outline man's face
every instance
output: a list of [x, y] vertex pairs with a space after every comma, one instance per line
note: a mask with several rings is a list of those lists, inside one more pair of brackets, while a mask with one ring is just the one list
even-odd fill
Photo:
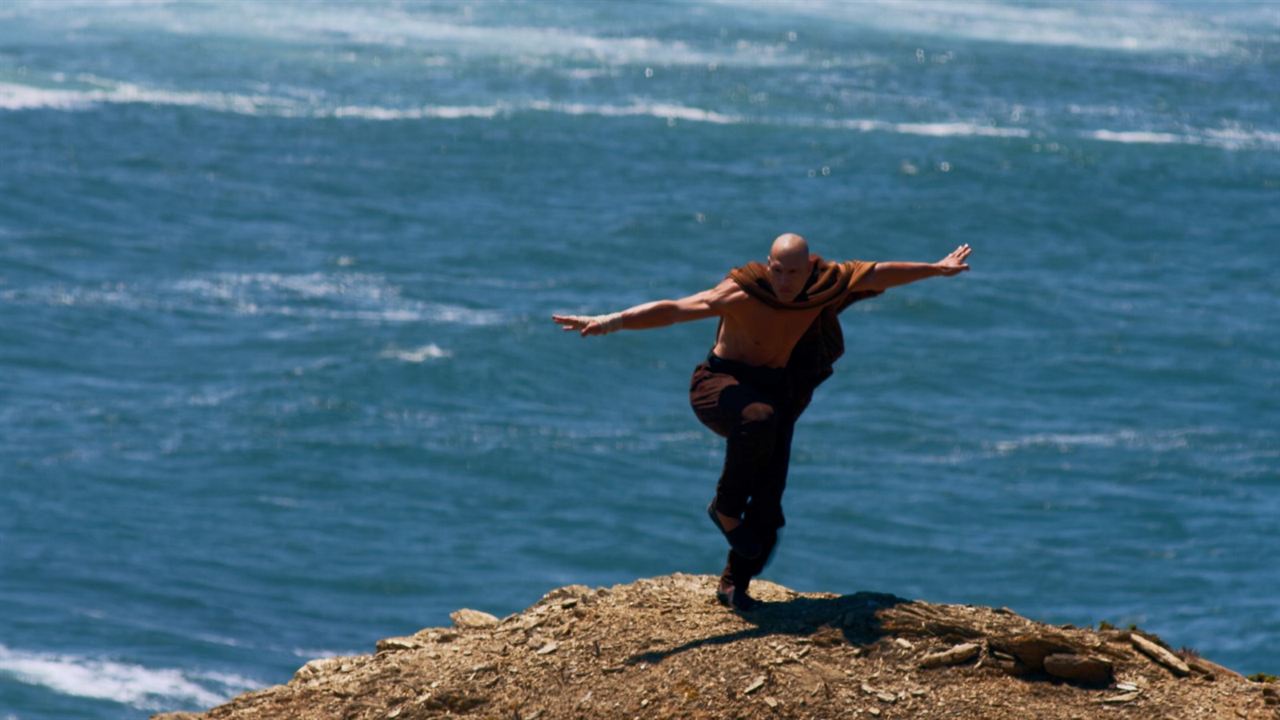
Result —
[[787, 302], [793, 301], [803, 288], [810, 274], [812, 263], [806, 253], [788, 253], [778, 256], [770, 256], [768, 260], [769, 280], [778, 298]]

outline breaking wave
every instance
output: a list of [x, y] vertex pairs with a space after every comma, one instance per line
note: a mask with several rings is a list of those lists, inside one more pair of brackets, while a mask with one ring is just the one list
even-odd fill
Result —
[[44, 687], [64, 695], [112, 701], [145, 710], [151, 710], [181, 706], [209, 707], [220, 703], [232, 696], [263, 685], [251, 679], [232, 674], [193, 672], [170, 668], [150, 668], [135, 664], [67, 654], [37, 653], [19, 651], [0, 645], [0, 672], [11, 676], [23, 683]]
[[[327, 118], [384, 121], [491, 119], [525, 113], [544, 113], [611, 118], [650, 117], [663, 120], [724, 125], [751, 124], [770, 126], [821, 128], [859, 132], [880, 132], [931, 137], [969, 137], [1024, 138], [1053, 135], [1052, 129], [1031, 129], [968, 121], [924, 122], [898, 122], [869, 118], [825, 118], [745, 115], [655, 100], [634, 99], [626, 103], [591, 103], [536, 100], [470, 105], [427, 105], [401, 108], [370, 105], [346, 105], [330, 107], [294, 98], [270, 95], [180, 91], [152, 89], [129, 83], [114, 83], [92, 76], [78, 76], [77, 82], [96, 85], [88, 89], [47, 88], [0, 82], [0, 110], [16, 111], [46, 109], [73, 111], [88, 109], [98, 105], [131, 103], [201, 108], [217, 112], [292, 118]], [[1073, 132], [1079, 138], [1104, 142], [1132, 144], [1173, 144], [1231, 149], [1280, 149], [1280, 132], [1240, 127], [1204, 128], [1187, 127], [1177, 131], [1141, 129], [1086, 129]]]

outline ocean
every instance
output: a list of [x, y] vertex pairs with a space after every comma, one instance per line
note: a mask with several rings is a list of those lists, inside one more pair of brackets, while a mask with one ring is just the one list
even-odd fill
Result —
[[1280, 6], [1265, 3], [730, 0], [651, 2], [0, 2], [0, 720], [113, 719], [210, 706], [243, 691], [284, 682], [309, 658], [371, 652], [376, 639], [446, 624], [457, 607], [508, 615], [562, 584], [609, 585], [672, 572], [719, 573], [726, 546], [704, 515], [722, 461], [722, 444], [687, 407], [688, 375], [712, 345], [714, 321], [584, 339], [558, 330], [551, 313], [601, 313], [710, 288], [732, 267], [764, 256], [774, 235], [797, 231], [825, 258], [932, 261], [969, 242], [971, 272], [894, 289], [843, 314], [849, 349], [797, 428], [783, 541], [764, 578], [804, 591], [880, 591], [933, 602], [990, 604], [1055, 624], [1133, 623], [1244, 673], [1280, 672], [1280, 336]]

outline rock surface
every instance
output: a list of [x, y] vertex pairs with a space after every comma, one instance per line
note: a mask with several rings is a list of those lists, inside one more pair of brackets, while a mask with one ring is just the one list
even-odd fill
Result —
[[[753, 593], [768, 604], [753, 613], [735, 615], [714, 602], [715, 577], [677, 574], [606, 588], [568, 587], [554, 590], [529, 609], [495, 622], [467, 612], [452, 628], [428, 628], [409, 636], [378, 641], [375, 654], [310, 661], [287, 684], [245, 694], [204, 713], [173, 713], [155, 716], [156, 720], [366, 720], [460, 717], [523, 720], [562, 718], [946, 718], [1062, 720], [1097, 717], [1280, 720], [1273, 686], [1252, 682], [1227, 669], [1191, 655], [1183, 660], [1151, 635], [1042, 625], [1003, 609], [923, 603], [871, 592], [846, 595], [799, 593], [766, 581], [753, 584]], [[1156, 661], [1134, 647], [1137, 636], [1162, 651]], [[1165, 665], [1173, 657], [1196, 671], [1179, 678]]]
[[456, 627], [463, 629], [475, 629], [489, 627], [499, 624], [498, 618], [488, 613], [471, 609], [463, 608], [452, 613], [450, 617]]

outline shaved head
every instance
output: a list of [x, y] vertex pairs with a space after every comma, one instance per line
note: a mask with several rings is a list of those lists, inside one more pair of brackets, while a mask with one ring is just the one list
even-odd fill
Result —
[[792, 233], [784, 233], [776, 238], [772, 245], [768, 260], [768, 267], [771, 284], [775, 293], [779, 298], [789, 302], [795, 298], [802, 289], [810, 274], [813, 264], [807, 242], [802, 236]]
[[784, 262], [797, 258], [806, 262], [809, 258], [809, 249], [806, 240], [800, 235], [793, 233], [784, 233], [776, 238], [771, 246], [770, 258]]

